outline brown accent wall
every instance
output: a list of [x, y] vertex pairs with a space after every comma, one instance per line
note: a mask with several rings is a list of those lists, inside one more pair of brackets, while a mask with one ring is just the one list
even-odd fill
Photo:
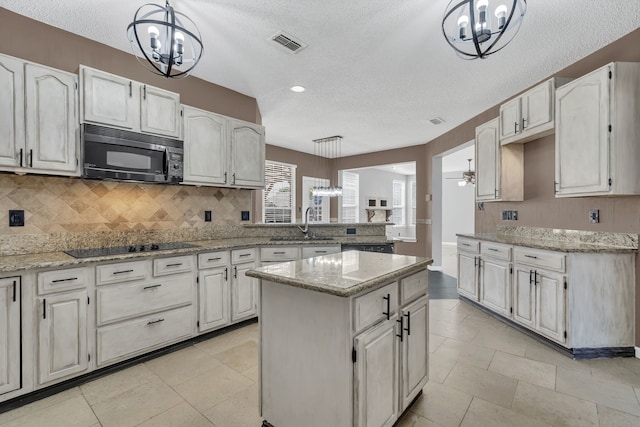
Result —
[[[118, 50], [83, 37], [11, 12], [0, 7], [0, 52], [9, 55], [73, 73], [77, 73], [80, 64], [92, 67], [168, 90], [180, 93], [182, 103], [246, 121], [261, 124], [261, 117], [256, 99], [205, 81], [192, 76], [177, 80], [164, 78], [153, 74], [142, 66], [131, 53]], [[126, 29], [122, 28], [122, 38], [126, 38]]]

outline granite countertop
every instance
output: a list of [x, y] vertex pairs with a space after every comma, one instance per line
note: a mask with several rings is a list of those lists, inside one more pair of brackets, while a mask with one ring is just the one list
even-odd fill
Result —
[[157, 251], [139, 252], [88, 258], [75, 258], [63, 252], [48, 252], [20, 255], [0, 256], [0, 273], [13, 272], [42, 268], [53, 268], [79, 266], [89, 263], [145, 258], [155, 256], [164, 256], [190, 254], [219, 250], [239, 249], [248, 247], [265, 246], [312, 245], [327, 245], [349, 243], [391, 243], [383, 236], [346, 236], [342, 237], [332, 237], [327, 239], [273, 240], [268, 237], [238, 238], [228, 239], [191, 241], [185, 242], [195, 246], [190, 248]]
[[561, 240], [547, 239], [530, 236], [509, 234], [489, 233], [479, 233], [475, 234], [457, 234], [458, 237], [468, 238], [525, 247], [562, 252], [573, 253], [630, 253], [637, 252], [636, 248], [605, 243], [587, 242], [575, 240]]
[[403, 276], [425, 269], [432, 263], [432, 259], [401, 255], [354, 251], [339, 253], [297, 261], [286, 262], [262, 267], [248, 271], [246, 275], [252, 277], [341, 297], [349, 297], [371, 288], [386, 284]]

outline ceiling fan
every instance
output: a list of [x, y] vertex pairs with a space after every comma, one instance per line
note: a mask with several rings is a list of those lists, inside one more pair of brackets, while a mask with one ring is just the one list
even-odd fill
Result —
[[445, 178], [448, 179], [459, 179], [458, 184], [461, 188], [462, 187], [469, 185], [475, 186], [475, 171], [471, 171], [471, 163], [472, 159], [467, 159], [469, 163], [469, 170], [467, 171], [463, 171], [462, 176], [462, 178]]

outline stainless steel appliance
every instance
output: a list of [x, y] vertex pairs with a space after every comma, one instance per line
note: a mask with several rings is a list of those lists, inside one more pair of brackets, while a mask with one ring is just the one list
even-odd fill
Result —
[[374, 252], [394, 254], [394, 243], [382, 243], [378, 244], [370, 243], [343, 243], [341, 246], [341, 251], [356, 250], [361, 251]]
[[83, 154], [83, 178], [120, 180], [144, 182], [177, 184], [183, 180], [183, 141], [89, 124], [84, 124], [82, 130]]
[[190, 248], [194, 248], [197, 246], [191, 244], [180, 242], [171, 242], [167, 243], [156, 243], [144, 245], [136, 245], [96, 248], [69, 250], [64, 252], [76, 258], [88, 258], [104, 256], [117, 255], [129, 253], [144, 252], [149, 252], [180, 249]]

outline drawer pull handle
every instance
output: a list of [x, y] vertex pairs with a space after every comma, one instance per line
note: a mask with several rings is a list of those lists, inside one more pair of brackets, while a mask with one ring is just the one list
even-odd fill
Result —
[[129, 273], [133, 272], [134, 271], [133, 269], [129, 269], [129, 270], [116, 271], [111, 274], [115, 275]]
[[159, 323], [164, 321], [165, 319], [162, 318], [154, 321], [150, 321], [147, 323], [147, 327], [148, 326]]
[[390, 318], [390, 295], [388, 292], [387, 295], [382, 298], [385, 300], [386, 300], [386, 313], [384, 310], [382, 314], [385, 315], [388, 321]]
[[246, 253], [244, 254], [240, 254], [239, 257], [246, 257], [251, 255], [251, 253]]
[[395, 321], [400, 323], [400, 335], [396, 334], [396, 336], [400, 338], [400, 342], [403, 342], [403, 334], [404, 328], [403, 323], [404, 317], [400, 317], [400, 319]]
[[407, 319], [407, 327], [403, 330], [407, 331], [407, 336], [410, 336], [410, 311], [406, 311], [408, 312], [404, 315]]
[[538, 259], [538, 257], [536, 256], [525, 254], [524, 257], [535, 259]]
[[325, 250], [316, 250], [315, 253], [327, 253], [327, 251]]
[[466, 243], [460, 243], [460, 245], [470, 247], [468, 246], [472, 246], [470, 244]]
[[79, 279], [77, 277], [73, 277], [71, 278], [60, 279], [52, 280], [51, 283], [57, 283], [61, 282], [74, 281]]
[[497, 252], [498, 250], [499, 249], [493, 248], [487, 248], [488, 250]]
[[166, 267], [176, 267], [184, 265], [181, 263], [173, 263], [171, 264], [167, 264]]
[[273, 252], [274, 255], [284, 255], [287, 253], [283, 251], [279, 251], [277, 252]]
[[146, 286], [142, 289], [144, 290], [148, 290], [158, 288], [162, 286], [162, 284], [158, 284], [154, 285]]
[[222, 259], [221, 257], [218, 257], [214, 258], [209, 258], [208, 261], [217, 261]]

